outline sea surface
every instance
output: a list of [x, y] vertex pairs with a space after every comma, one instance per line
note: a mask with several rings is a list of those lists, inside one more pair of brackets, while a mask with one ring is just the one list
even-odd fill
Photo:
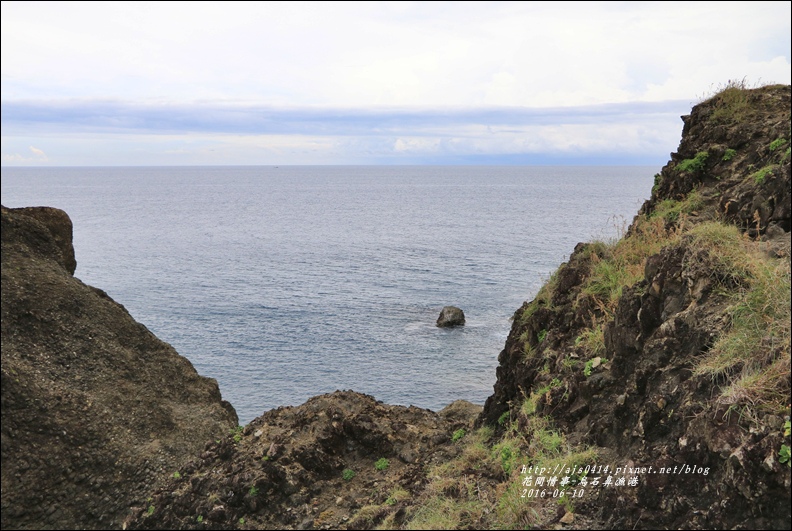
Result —
[[[482, 404], [492, 392], [498, 356], [510, 328], [512, 314], [530, 298], [580, 241], [615, 238], [649, 196], [656, 167], [572, 167], [324, 166], [246, 167], [203, 167], [2, 168], [2, 204], [8, 207], [47, 205], [65, 210], [73, 220], [78, 279], [104, 290], [159, 337], [191, 361], [200, 374], [218, 379], [222, 395], [234, 405], [243, 424], [277, 406], [300, 404], [313, 395], [350, 388], [389, 403], [439, 409], [459, 398]], [[463, 328], [439, 329], [434, 322], [445, 304], [464, 309], [468, 323]]]

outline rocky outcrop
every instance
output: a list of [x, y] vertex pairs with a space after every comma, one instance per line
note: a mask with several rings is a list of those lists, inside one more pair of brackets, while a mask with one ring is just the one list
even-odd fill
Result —
[[[72, 223], [68, 215], [63, 211], [59, 209], [50, 207], [24, 207], [26, 208], [10, 209], [9, 210], [29, 217], [38, 221], [46, 227], [60, 253], [59, 261], [69, 274], [73, 275], [76, 269], [76, 262], [74, 249], [72, 243], [72, 234], [73, 228]], [[56, 254], [50, 252], [50, 256], [57, 258]]]
[[267, 412], [233, 435], [211, 442], [173, 478], [135, 511], [126, 524], [127, 529], [201, 529], [208, 525], [214, 528], [312, 529], [327, 528], [367, 529], [391, 512], [396, 518], [404, 501], [421, 491], [426, 481], [425, 469], [428, 464], [441, 462], [456, 454], [459, 448], [451, 444], [454, 431], [471, 425], [481, 408], [460, 400], [439, 413], [414, 407], [389, 406], [369, 396], [347, 391], [314, 397], [301, 406], [280, 408]]
[[441, 327], [450, 327], [461, 326], [465, 324], [465, 318], [464, 313], [460, 308], [452, 306], [445, 306], [442, 310], [436, 322], [436, 326]]
[[[651, 199], [645, 203], [622, 241], [613, 246], [601, 243], [579, 244], [537, 297], [515, 312], [512, 329], [500, 357], [494, 393], [487, 401], [479, 423], [495, 425], [507, 410], [515, 414], [526, 397], [533, 396], [537, 415], [550, 415], [573, 442], [599, 449], [610, 465], [631, 464], [686, 470], [698, 467], [700, 473], [646, 474], [635, 489], [601, 489], [596, 498], [576, 508], [577, 513], [595, 517], [605, 528], [742, 528], [781, 529], [790, 527], [790, 495], [790, 468], [778, 462], [781, 449], [790, 443], [783, 422], [789, 420], [789, 362], [790, 112], [790, 86], [773, 86], [754, 90], [730, 89], [695, 107], [685, 122], [680, 148], [657, 176]], [[732, 338], [732, 348], [719, 342], [750, 317], [746, 330], [756, 339]], [[715, 351], [723, 353], [702, 370], [702, 362]]]
[[72, 276], [76, 265], [71, 240], [71, 223], [64, 211], [48, 208], [10, 209], [2, 208], [2, 404], [1, 416], [2, 458], [2, 528], [56, 529], [67, 528], [119, 528], [132, 502], [145, 498], [152, 487], [202, 449], [206, 441], [227, 434], [238, 422], [233, 408], [222, 400], [215, 380], [199, 376], [191, 364], [134, 319], [101, 290], [87, 286]]
[[754, 90], [728, 89], [721, 94], [694, 107], [690, 115], [682, 117], [684, 124], [680, 145], [667, 164], [656, 177], [656, 182], [651, 199], [643, 206], [642, 212], [650, 215], [663, 201], [684, 199], [692, 190], [699, 190], [702, 202], [698, 209], [698, 215], [726, 220], [738, 226], [752, 237], [763, 235], [774, 228], [786, 233], [790, 232], [790, 158], [786, 154], [790, 146], [790, 125], [789, 116], [790, 86], [776, 85]]

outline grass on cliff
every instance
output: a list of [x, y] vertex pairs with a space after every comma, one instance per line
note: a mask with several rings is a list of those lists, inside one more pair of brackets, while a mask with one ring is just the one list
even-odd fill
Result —
[[720, 403], [756, 406], [780, 412], [789, 404], [790, 386], [790, 348], [790, 329], [792, 320], [790, 298], [790, 263], [788, 259], [769, 258], [760, 250], [760, 245], [745, 238], [735, 227], [709, 223], [694, 228], [691, 232], [696, 245], [706, 248], [715, 261], [715, 272], [722, 281], [732, 300], [729, 314], [731, 322], [729, 330], [718, 338], [710, 350], [695, 366], [694, 375], [707, 375], [722, 383], [723, 392], [718, 399]]
[[682, 160], [677, 166], [678, 171], [694, 173], [703, 170], [709, 155], [707, 151], [706, 151], [696, 153], [695, 158]]
[[711, 95], [703, 98], [703, 102], [712, 102], [714, 109], [710, 117], [712, 121], [721, 123], [734, 122], [738, 122], [744, 119], [751, 109], [751, 103], [749, 89], [758, 88], [764, 84], [759, 83], [751, 84], [745, 76], [741, 79], [729, 80], [725, 83], [720, 84], [713, 89]]
[[557, 284], [558, 274], [558, 270], [555, 270], [546, 282], [545, 281], [535, 297], [522, 313], [519, 319], [522, 324], [526, 323], [531, 316], [541, 307], [552, 308], [552, 295]]
[[677, 241], [685, 228], [685, 217], [702, 208], [702, 198], [698, 191], [693, 190], [681, 201], [669, 199], [659, 202], [651, 213], [637, 218], [629, 234], [617, 241], [609, 243], [599, 242], [591, 249], [602, 249], [591, 255], [592, 269], [582, 288], [577, 304], [581, 303], [583, 298], [589, 298], [598, 310], [592, 317], [591, 324], [577, 337], [575, 345], [583, 348], [591, 357], [602, 354], [605, 348], [604, 339], [604, 324], [612, 320], [618, 301], [624, 290], [631, 287], [644, 278], [644, 268], [646, 257], [656, 254], [663, 248]]
[[[566, 496], [553, 499], [529, 498], [523, 482], [529, 474], [523, 472], [523, 467], [537, 466], [554, 467], [558, 464], [577, 465], [593, 464], [596, 459], [596, 451], [571, 447], [561, 432], [554, 429], [550, 418], [535, 415], [535, 402], [553, 386], [549, 385], [536, 390], [527, 397], [522, 405], [514, 409], [504, 435], [494, 440], [492, 428], [484, 427], [470, 434], [461, 442], [464, 446], [459, 456], [448, 462], [431, 467], [427, 472], [428, 483], [423, 501], [408, 510], [405, 529], [482, 529], [486, 528], [513, 529], [533, 528], [542, 524], [541, 505], [563, 503], [571, 510], [572, 504]], [[566, 491], [567, 487], [556, 486], [559, 491]]]

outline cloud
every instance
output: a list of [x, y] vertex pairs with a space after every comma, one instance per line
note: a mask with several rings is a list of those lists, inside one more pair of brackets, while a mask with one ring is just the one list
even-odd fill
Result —
[[33, 159], [27, 159], [18, 153], [2, 153], [2, 159], [3, 163], [11, 163], [9, 164], [23, 163], [31, 161]]
[[2, 101], [0, 117], [6, 135], [48, 131], [76, 131], [112, 133], [141, 132], [152, 134], [197, 133], [343, 135], [445, 134], [451, 131], [462, 135], [471, 128], [486, 128], [489, 133], [517, 131], [525, 127], [571, 124], [645, 123], [658, 117], [677, 117], [689, 109], [690, 103], [684, 101], [644, 102], [549, 108], [507, 107], [457, 108], [436, 109], [432, 108], [277, 108], [258, 105], [210, 103], [148, 104], [100, 101]]
[[3, 164], [14, 165], [21, 164], [44, 163], [49, 162], [49, 159], [43, 150], [36, 148], [33, 146], [29, 146], [29, 150], [33, 156], [31, 157], [26, 157], [18, 153], [2, 153], [0, 157]]
[[43, 150], [30, 146], [29, 148], [30, 152], [34, 155], [35, 159], [43, 161], [47, 161], [48, 160], [47, 156], [44, 152]]
[[[164, 159], [192, 163], [205, 160], [215, 164], [286, 163], [324, 164], [331, 163], [467, 163], [468, 157], [546, 155], [576, 157], [605, 156], [617, 161], [619, 153], [654, 161], [664, 158], [678, 139], [681, 123], [678, 116], [689, 112], [689, 102], [638, 102], [550, 108], [508, 107], [450, 108], [280, 108], [244, 103], [210, 102], [142, 104], [133, 102], [65, 101], [3, 101], [0, 116], [5, 140], [28, 138], [33, 142], [64, 143], [68, 138], [83, 145], [101, 138], [117, 149], [145, 152], [145, 157], [131, 157], [136, 163], [161, 164]], [[94, 149], [90, 159], [78, 164], [97, 163]], [[64, 152], [57, 159], [65, 164]]]
[[48, 3], [2, 2], [0, 54], [3, 150], [9, 161], [32, 158], [27, 145], [44, 146], [50, 159], [69, 164], [249, 163], [370, 163], [378, 161], [527, 160], [542, 151], [559, 161], [572, 156], [630, 158], [644, 150], [646, 160], [664, 160], [679, 140], [679, 115], [688, 113], [693, 101], [727, 79], [788, 83], [792, 80], [790, 2], [590, 2], [568, 3], [537, 2], [255, 3]]
[[244, 99], [270, 105], [341, 107], [402, 106], [521, 106], [546, 107], [632, 101], [656, 101], [692, 97], [714, 83], [745, 74], [776, 82], [790, 82], [790, 8], [788, 2], [581, 3], [493, 2], [408, 3], [398, 6], [382, 3], [194, 3], [58, 3], [48, 4], [3, 2], [2, 7], [2, 98], [110, 98], [139, 101], [147, 99]]

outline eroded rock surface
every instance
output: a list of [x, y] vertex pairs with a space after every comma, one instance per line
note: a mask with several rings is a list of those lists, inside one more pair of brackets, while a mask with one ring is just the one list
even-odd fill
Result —
[[460, 308], [453, 306], [445, 306], [442, 310], [436, 322], [436, 326], [441, 327], [450, 327], [461, 326], [465, 324], [465, 317], [464, 313]]
[[443, 462], [459, 451], [451, 440], [455, 430], [469, 428], [481, 408], [460, 400], [439, 413], [420, 408], [386, 405], [370, 396], [348, 391], [313, 397], [299, 407], [284, 407], [266, 412], [237, 433], [208, 444], [198, 456], [179, 471], [179, 475], [153, 494], [150, 501], [140, 506], [127, 523], [127, 529], [202, 529], [204, 524], [227, 529], [237, 527], [241, 521], [249, 528], [290, 529], [346, 528], [367, 530], [397, 503], [421, 492], [427, 480], [425, 473], [427, 465]]
[[62, 210], [47, 208], [6, 209], [2, 210], [2, 528], [54, 529], [69, 528], [119, 528], [133, 501], [144, 498], [154, 485], [202, 449], [206, 441], [225, 434], [238, 422], [233, 408], [222, 400], [215, 380], [199, 376], [189, 361], [155, 336], [102, 291], [86, 285], [72, 275], [76, 267], [71, 240], [71, 221]]

